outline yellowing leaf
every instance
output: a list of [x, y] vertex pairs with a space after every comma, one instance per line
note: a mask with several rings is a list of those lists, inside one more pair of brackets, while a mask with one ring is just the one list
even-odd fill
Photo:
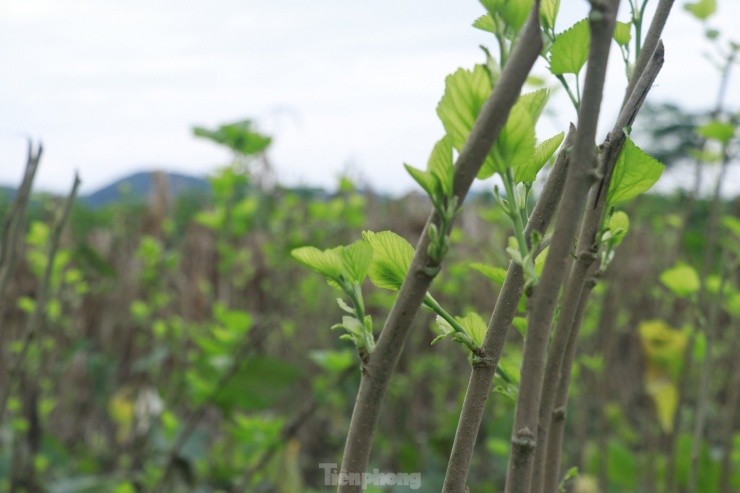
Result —
[[645, 376], [645, 386], [646, 392], [653, 402], [660, 425], [664, 432], [668, 433], [672, 432], [674, 425], [674, 418], [675, 412], [678, 402], [678, 393], [676, 384], [669, 379], [665, 374], [657, 370], [654, 365], [649, 364]]
[[128, 438], [132, 430], [135, 416], [135, 401], [132, 388], [127, 386], [120, 389], [111, 397], [108, 403], [108, 411], [111, 418], [117, 425], [116, 437], [116, 441], [120, 444], [124, 443]]
[[666, 433], [673, 432], [673, 420], [678, 400], [677, 382], [680, 377], [681, 368], [688, 338], [686, 332], [673, 329], [661, 320], [644, 321], [639, 328], [641, 343], [646, 356], [646, 366], [644, 378], [646, 391], [653, 402], [659, 422]]
[[648, 360], [653, 363], [673, 379], [677, 379], [679, 376], [688, 339], [686, 332], [677, 330], [671, 327], [661, 320], [650, 320], [641, 323], [638, 330], [640, 337], [642, 347]]

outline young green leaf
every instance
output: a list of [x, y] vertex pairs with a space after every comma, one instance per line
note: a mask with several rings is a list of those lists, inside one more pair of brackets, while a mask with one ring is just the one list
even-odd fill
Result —
[[[533, 160], [535, 145], [535, 128], [530, 114], [523, 105], [515, 104], [510, 113], [509, 117], [496, 142], [491, 152], [493, 159], [494, 167], [493, 171], [503, 174], [508, 167], [517, 170], [521, 167], [525, 167]], [[483, 170], [490, 176], [492, 170], [487, 167], [487, 160]]]
[[685, 4], [684, 7], [687, 11], [691, 13], [700, 20], [704, 21], [713, 14], [715, 13], [716, 9], [716, 0], [698, 0], [700, 1]]
[[547, 258], [549, 251], [549, 246], [541, 251], [535, 260], [535, 271], [538, 275], [542, 275], [543, 270], [545, 262]]
[[373, 258], [373, 249], [370, 244], [363, 240], [358, 240], [350, 245], [342, 248], [341, 252], [341, 256], [343, 263], [344, 271], [353, 282], [357, 284], [362, 284], [367, 276], [367, 272]]
[[721, 144], [726, 145], [734, 135], [735, 131], [735, 125], [714, 120], [698, 128], [697, 133], [701, 136], [707, 139], [713, 139], [719, 141]]
[[590, 38], [590, 31], [587, 18], [580, 21], [570, 28], [558, 35], [551, 49], [550, 70], [554, 75], [560, 75], [568, 73], [574, 74], [578, 74], [587, 61]]
[[547, 29], [554, 30], [560, 3], [560, 0], [542, 0], [540, 8], [540, 16], [543, 27]]
[[610, 239], [614, 246], [619, 245], [629, 230], [629, 218], [625, 212], [617, 211], [610, 218], [608, 225], [610, 236], [608, 239]]
[[473, 27], [495, 34], [499, 33], [498, 32], [497, 26], [491, 14], [485, 14], [473, 21]]
[[323, 369], [331, 373], [340, 373], [353, 365], [355, 356], [353, 351], [346, 349], [344, 350], [336, 350], [332, 351], [328, 350], [315, 350], [309, 352], [309, 358], [315, 363]]
[[501, 75], [501, 68], [499, 63], [497, 59], [491, 55], [490, 51], [484, 46], [481, 46], [481, 48], [484, 52], [486, 57], [486, 61], [484, 67], [489, 77], [492, 88], [499, 79]]
[[665, 169], [664, 165], [640, 149], [631, 139], [627, 137], [616, 164], [608, 193], [607, 200], [609, 205], [628, 200], [650, 189], [657, 181]]
[[550, 92], [546, 87], [532, 92], [521, 95], [517, 101], [517, 104], [527, 110], [533, 122], [536, 123], [541, 115], [549, 98]]
[[487, 265], [480, 263], [470, 263], [470, 267], [476, 270], [496, 283], [500, 285], [503, 285], [507, 273], [507, 269], [498, 268]]
[[618, 21], [616, 23], [614, 34], [613, 36], [616, 42], [621, 46], [626, 46], [630, 43], [631, 39], [631, 24]]
[[660, 277], [660, 282], [680, 297], [686, 297], [697, 292], [700, 288], [700, 281], [696, 270], [690, 265], [680, 264], [672, 268], [663, 272]]
[[437, 185], [445, 197], [451, 197], [453, 192], [454, 168], [452, 157], [452, 144], [450, 138], [445, 136], [436, 143], [429, 158], [427, 169], [433, 176]]
[[[482, 106], [491, 93], [492, 87], [488, 72], [483, 65], [476, 65], [472, 71], [459, 69], [445, 79], [445, 91], [436, 109], [437, 113], [450, 140], [451, 145], [460, 153], [469, 135]], [[478, 177], [487, 179], [492, 173], [482, 177], [483, 170], [494, 167], [489, 156]]]
[[433, 201], [438, 202], [444, 197], [451, 197], [454, 177], [454, 169], [452, 159], [452, 149], [451, 140], [447, 135], [436, 143], [433, 149], [429, 159], [426, 171], [422, 171], [405, 164], [405, 168], [414, 179], [427, 193]]
[[480, 0], [480, 3], [485, 7], [489, 14], [494, 15], [498, 12], [501, 7], [507, 0]]
[[485, 321], [481, 316], [474, 312], [471, 312], [464, 317], [456, 317], [456, 319], [478, 346], [481, 346], [487, 330], [487, 325]]
[[436, 181], [432, 175], [432, 174], [427, 171], [423, 171], [404, 163], [404, 166], [407, 171], [429, 196], [434, 199], [436, 195]]
[[740, 240], [740, 219], [736, 218], [737, 217], [727, 215], [722, 218], [722, 224], [727, 228]]
[[518, 331], [522, 336], [526, 338], [527, 328], [527, 317], [520, 317], [518, 316], [513, 319], [512, 324]]
[[291, 255], [301, 263], [313, 270], [336, 282], [339, 280], [343, 270], [343, 261], [341, 256], [342, 246], [322, 251], [312, 246], [306, 246], [292, 250]]
[[512, 28], [515, 32], [519, 32], [526, 22], [528, 16], [533, 4], [533, 0], [504, 0], [498, 10], [498, 13], [508, 26]]
[[562, 132], [544, 141], [535, 148], [533, 158], [527, 165], [518, 167], [515, 171], [515, 183], [527, 182], [531, 182], [535, 180], [537, 175], [541, 169], [559, 148], [564, 138], [564, 133]]
[[373, 284], [381, 288], [392, 290], [399, 290], [411, 263], [414, 253], [414, 249], [408, 241], [391, 231], [385, 231], [377, 233], [369, 231], [363, 231], [363, 237], [373, 248], [373, 256], [368, 273]]

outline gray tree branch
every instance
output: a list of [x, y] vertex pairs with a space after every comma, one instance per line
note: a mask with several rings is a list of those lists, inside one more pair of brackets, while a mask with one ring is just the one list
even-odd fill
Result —
[[512, 436], [512, 450], [510, 456], [506, 484], [506, 493], [529, 493], [539, 418], [540, 396], [543, 381], [548, 340], [560, 289], [566, 274], [567, 265], [580, 220], [586, 205], [588, 192], [595, 180], [596, 162], [594, 145], [609, 55], [619, 4], [619, 0], [605, 1], [593, 1], [589, 21], [591, 36], [587, 69], [574, 146], [563, 197], [559, 209], [552, 241], [540, 280], [530, 301], [527, 334], [524, 347], [520, 387]]

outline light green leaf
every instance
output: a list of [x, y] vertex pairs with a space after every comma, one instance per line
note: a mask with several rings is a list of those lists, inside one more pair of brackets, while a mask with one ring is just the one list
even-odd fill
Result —
[[239, 333], [244, 334], [251, 326], [251, 318], [249, 314], [245, 312], [236, 310], [229, 310], [221, 305], [216, 305], [214, 308], [214, 316], [219, 323], [229, 330], [227, 332], [234, 333]]
[[341, 252], [341, 257], [343, 262], [344, 272], [347, 274], [351, 281], [357, 284], [362, 284], [364, 281], [373, 258], [373, 249], [370, 244], [363, 240], [359, 240], [343, 248]]
[[452, 159], [452, 149], [451, 140], [447, 135], [436, 143], [433, 149], [429, 159], [426, 171], [422, 171], [405, 164], [405, 168], [414, 179], [427, 193], [433, 201], [441, 199], [443, 197], [451, 197], [452, 193], [454, 176], [454, 169]]
[[443, 333], [444, 334], [454, 334], [455, 330], [450, 323], [445, 320], [441, 316], [437, 315], [435, 319], [436, 322], [438, 326]]
[[527, 182], [531, 182], [535, 180], [537, 175], [541, 169], [559, 148], [564, 138], [564, 133], [562, 132], [544, 141], [535, 148], [532, 160], [525, 166], [521, 166], [515, 170], [515, 183]]
[[660, 281], [675, 294], [680, 297], [686, 297], [691, 294], [696, 293], [700, 288], [700, 281], [696, 270], [691, 266], [684, 264], [680, 264], [672, 268], [663, 272], [660, 277]]
[[693, 357], [695, 362], [699, 362], [703, 361], [706, 355], [706, 336], [704, 332], [697, 332], [695, 335], [694, 345], [693, 352]]
[[434, 178], [443, 195], [447, 197], [451, 197], [453, 192], [454, 168], [452, 157], [452, 144], [450, 138], [445, 136], [436, 143], [433, 149], [429, 159], [427, 168]]
[[545, 28], [549, 29], [554, 30], [557, 16], [559, 9], [560, 4], [560, 0], [542, 0], [540, 8], [540, 15], [542, 24]]
[[489, 14], [493, 15], [496, 14], [505, 2], [507, 0], [480, 0], [480, 3], [485, 7]]
[[478, 346], [481, 346], [487, 330], [487, 325], [485, 321], [481, 316], [474, 312], [470, 312], [466, 317], [454, 317], [466, 331], [471, 338], [475, 341]]
[[628, 215], [621, 211], [616, 211], [611, 217], [608, 224], [609, 229], [613, 243], [616, 246], [620, 244], [622, 240], [629, 230], [629, 226], [630, 224]]
[[657, 181], [663, 173], [665, 166], [643, 151], [628, 137], [627, 137], [616, 164], [608, 193], [607, 201], [609, 205], [628, 200], [650, 189]]
[[473, 21], [473, 27], [495, 34], [497, 34], [497, 27], [495, 22], [491, 14], [485, 14]]
[[559, 34], [556, 39], [551, 49], [550, 70], [553, 74], [558, 75], [567, 73], [578, 74], [587, 61], [590, 39], [590, 31], [587, 18], [577, 23], [569, 29]]
[[377, 233], [369, 231], [364, 231], [363, 236], [373, 249], [373, 257], [368, 273], [373, 284], [381, 288], [392, 290], [398, 290], [403, 282], [414, 254], [414, 249], [408, 241], [391, 231], [385, 231]]
[[486, 47], [482, 46], [481, 48], [484, 52], [486, 56], [486, 62], [484, 66], [489, 77], [492, 88], [499, 79], [501, 75], [501, 68], [499, 63], [497, 59], [491, 55], [490, 51]]
[[[535, 145], [535, 131], [534, 124], [527, 109], [522, 105], [516, 103], [510, 112], [509, 117], [496, 142], [491, 152], [494, 165], [494, 171], [503, 174], [508, 167], [516, 170], [521, 167], [525, 167], [533, 160]], [[487, 173], [492, 170], [488, 166], [487, 160], [483, 170]]]
[[740, 219], [736, 218], [737, 217], [726, 215], [728, 216], [723, 216], [722, 220], [722, 224], [732, 232], [736, 237], [740, 238]]
[[313, 270], [336, 282], [338, 281], [342, 273], [343, 267], [343, 262], [341, 256], [342, 247], [338, 247], [322, 251], [312, 246], [307, 246], [293, 249], [290, 254], [301, 263]]
[[716, 10], [716, 0], [698, 0], [700, 1], [685, 4], [684, 7], [687, 11], [693, 14], [694, 16], [703, 21], [710, 17]]
[[717, 140], [724, 145], [726, 145], [734, 135], [735, 131], [735, 127], [731, 124], [726, 123], [715, 120], [698, 128], [697, 133], [704, 138]]
[[472, 71], [460, 68], [445, 79], [445, 91], [436, 109], [437, 113], [454, 148], [461, 151], [473, 126], [482, 106], [489, 96], [492, 88], [489, 78], [485, 69], [482, 65], [476, 65]]
[[535, 271], [538, 275], [542, 275], [544, 267], [549, 251], [549, 246], [541, 251], [535, 260]]
[[308, 357], [315, 363], [325, 370], [334, 373], [339, 373], [352, 366], [355, 357], [353, 351], [346, 349], [339, 351], [313, 351], [309, 352]]
[[519, 331], [522, 336], [526, 338], [527, 328], [527, 321], [526, 317], [515, 317], [512, 322], [512, 325]]
[[494, 267], [480, 263], [470, 263], [470, 267], [476, 270], [496, 283], [502, 286], [507, 274], [507, 270], [505, 269]]
[[618, 21], [617, 20], [613, 37], [620, 46], [626, 46], [630, 43], [631, 39], [631, 24]]
[[503, 0], [498, 10], [498, 12], [501, 17], [515, 32], [519, 32], [526, 22], [534, 0]]
[[528, 111], [533, 122], [536, 123], [545, 107], [549, 97], [550, 93], [549, 89], [543, 88], [532, 92], [521, 95], [516, 103]]
[[422, 188], [431, 198], [435, 197], [435, 185], [436, 185], [434, 177], [429, 172], [420, 170], [409, 165], [404, 163], [404, 166], [407, 171], [412, 177]]

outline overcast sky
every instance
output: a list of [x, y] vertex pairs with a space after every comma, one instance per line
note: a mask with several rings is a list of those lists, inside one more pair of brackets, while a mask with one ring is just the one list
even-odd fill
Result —
[[[103, 0], [2, 0], [0, 6], [0, 184], [19, 183], [25, 159], [26, 136], [44, 140], [45, 151], [37, 181], [38, 189], [61, 191], [70, 186], [75, 168], [80, 171], [86, 193], [134, 171], [159, 168], [203, 176], [228, 160], [229, 154], [209, 142], [191, 137], [192, 125], [213, 126], [251, 117], [276, 140], [270, 156], [282, 183], [332, 186], [343, 170], [361, 176], [375, 188], [398, 192], [415, 186], [402, 167], [403, 161], [423, 168], [432, 145], [444, 132], [434, 110], [443, 91], [444, 77], [460, 66], [469, 67], [483, 60], [480, 43], [495, 49], [493, 36], [469, 26], [484, 10], [475, 0], [376, 0], [372, 2], [273, 0]], [[678, 0], [665, 34], [666, 62], [650, 100], [672, 101], [694, 109], [713, 106], [719, 75], [701, 55], [710, 48], [702, 37], [702, 27], [682, 9], [685, 0]], [[611, 127], [624, 90], [623, 64], [615, 49], [600, 128]], [[719, 0], [719, 11], [709, 24], [736, 37], [740, 8], [738, 0]], [[562, 129], [575, 116], [562, 91], [557, 95], [559, 114], [538, 128], [538, 137], [545, 138]], [[585, 0], [562, 0], [558, 32], [586, 16], [588, 4]], [[728, 105], [740, 108], [740, 73], [731, 78]], [[545, 76], [546, 68], [540, 61], [534, 73]], [[621, 20], [627, 21], [627, 0], [623, 1]]]

